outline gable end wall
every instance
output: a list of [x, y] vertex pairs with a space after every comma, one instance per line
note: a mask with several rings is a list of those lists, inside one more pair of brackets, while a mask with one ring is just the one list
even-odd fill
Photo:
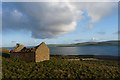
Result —
[[50, 55], [49, 57], [50, 53], [49, 48], [44, 44], [40, 45], [36, 50], [35, 55], [35, 62], [41, 62], [39, 61], [49, 60]]

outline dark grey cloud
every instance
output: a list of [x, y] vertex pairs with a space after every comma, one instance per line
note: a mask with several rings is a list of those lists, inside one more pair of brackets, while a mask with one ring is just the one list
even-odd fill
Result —
[[76, 11], [72, 10], [71, 9], [67, 4], [63, 3], [51, 3], [45, 2], [47, 3], [2, 3], [4, 4], [3, 7], [3, 30], [9, 29], [14, 30], [18, 30], [16, 31], [23, 29], [27, 29], [25, 30], [31, 31], [32, 37], [35, 38], [43, 38], [41, 39], [48, 38], [52, 38], [65, 33], [75, 30], [76, 24], [76, 14], [79, 14]]

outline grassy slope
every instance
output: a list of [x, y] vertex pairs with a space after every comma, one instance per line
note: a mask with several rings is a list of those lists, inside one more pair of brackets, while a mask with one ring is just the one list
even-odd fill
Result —
[[2, 67], [3, 71], [3, 78], [52, 78], [72, 78], [76, 79], [87, 80], [84, 78], [87, 78], [93, 80], [103, 80], [107, 78], [110, 80], [115, 80], [120, 79], [120, 72], [118, 68], [118, 62], [114, 61], [83, 61], [79, 60], [75, 61], [69, 61], [65, 59], [63, 59], [59, 57], [52, 56], [50, 60], [49, 61], [45, 61], [37, 63], [31, 62], [27, 63], [27, 62], [21, 60], [8, 58], [3, 58], [3, 63]]

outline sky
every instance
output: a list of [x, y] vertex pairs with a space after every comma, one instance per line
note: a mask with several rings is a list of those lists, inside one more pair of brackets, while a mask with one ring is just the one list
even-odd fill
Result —
[[2, 11], [0, 8], [0, 15], [2, 12], [2, 31], [0, 31], [0, 38], [2, 35], [2, 42], [0, 45], [4, 47], [8, 47], [15, 46], [16, 43], [20, 43], [25, 45], [28, 46], [34, 46], [40, 44], [41, 42], [45, 42], [47, 44], [67, 44], [83, 42], [90, 42], [101, 41], [114, 40], [118, 40], [118, 35], [120, 32], [118, 29], [118, 3], [116, 2], [71, 2], [68, 1], [64, 2], [2, 2]]

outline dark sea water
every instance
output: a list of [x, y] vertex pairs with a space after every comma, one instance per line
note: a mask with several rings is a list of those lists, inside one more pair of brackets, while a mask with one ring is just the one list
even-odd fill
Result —
[[[107, 55], [116, 56], [120, 56], [120, 48], [119, 50], [120, 46], [119, 47], [117, 46], [81, 46], [79, 47], [48, 47], [50, 48], [50, 52], [51, 54], [60, 55]], [[9, 48], [6, 49], [13, 49], [9, 47]]]

